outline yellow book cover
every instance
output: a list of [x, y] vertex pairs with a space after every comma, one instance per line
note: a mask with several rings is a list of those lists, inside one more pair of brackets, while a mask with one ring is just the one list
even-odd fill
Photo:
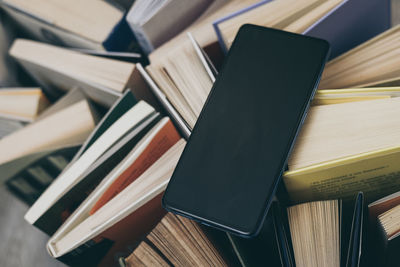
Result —
[[320, 105], [339, 104], [341, 103], [352, 102], [370, 100], [382, 99], [400, 96], [400, 87], [378, 87], [374, 88], [360, 88], [338, 89], [318, 90], [312, 102], [312, 105]]
[[354, 193], [362, 190], [368, 200], [374, 200], [388, 194], [398, 191], [400, 188], [400, 147], [394, 147], [388, 149], [380, 150], [344, 158], [307, 167], [292, 171], [285, 172], [283, 178], [285, 184], [291, 200], [296, 203], [337, 198], [341, 198], [346, 199], [354, 197]]
[[[324, 162], [285, 172], [283, 176], [283, 180], [289, 194], [290, 199], [294, 203], [331, 199], [340, 197], [344, 199], [353, 198], [355, 193], [362, 190], [369, 201], [375, 200], [383, 196], [400, 190], [400, 146], [395, 146], [384, 149], [369, 152]], [[368, 88], [325, 90], [321, 90], [317, 91], [315, 98], [326, 96], [330, 97], [348, 95], [349, 97], [348, 102], [360, 101], [357, 96], [362, 96], [366, 94], [376, 94], [373, 96], [395, 97], [400, 91], [400, 87], [388, 87], [384, 88]], [[321, 101], [322, 105], [333, 104], [334, 101]]]

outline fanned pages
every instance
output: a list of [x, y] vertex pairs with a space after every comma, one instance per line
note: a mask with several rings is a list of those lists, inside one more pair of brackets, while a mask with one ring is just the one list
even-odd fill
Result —
[[121, 61], [88, 55], [75, 51], [38, 42], [22, 39], [16, 39], [9, 52], [11, 56], [17, 59], [28, 72], [40, 82], [46, 86], [46, 89], [53, 90], [60, 89], [66, 91], [75, 86], [80, 88], [90, 97], [97, 102], [104, 105], [109, 106], [120, 96], [126, 87], [131, 76], [135, 68], [134, 64]]
[[[187, 36], [183, 44], [177, 49], [171, 51], [168, 56], [164, 58], [164, 61], [160, 61], [148, 67], [148, 71], [159, 84], [160, 88], [164, 91], [168, 98], [187, 123], [192, 129], [194, 125], [205, 101], [212, 86], [212, 82], [195, 50], [194, 46]], [[160, 74], [159, 70], [163, 71]]]
[[288, 217], [294, 253], [296, 265], [300, 267], [313, 266], [325, 266], [340, 267], [340, 204], [338, 200], [332, 200], [330, 201], [321, 201], [301, 204], [294, 206], [288, 208]]
[[169, 267], [170, 266], [166, 260], [158, 254], [156, 250], [154, 250], [152, 246], [151, 246], [145, 242], [141, 242], [140, 244], [131, 255], [124, 260], [126, 267], [151, 266]]
[[368, 86], [381, 83], [383, 84], [392, 81], [396, 81], [400, 80], [399, 56], [400, 52], [400, 25], [392, 28], [364, 43], [331, 61], [327, 64], [323, 73], [319, 88], [327, 89], [351, 87], [359, 87]]
[[[168, 213], [154, 229], [149, 233], [145, 239], [126, 260], [128, 266], [149, 266], [157, 262], [162, 266], [168, 266], [169, 263], [175, 266], [228, 266], [218, 251], [205, 234], [199, 225], [191, 220]], [[144, 255], [145, 250], [148, 254]]]
[[325, 162], [350, 156], [400, 145], [400, 131], [398, 131], [400, 123], [400, 118], [396, 115], [400, 110], [400, 98], [391, 98], [387, 99], [356, 102], [333, 105], [317, 106], [310, 108], [309, 113], [301, 132], [297, 139], [295, 146], [289, 160], [289, 169], [294, 170], [306, 167], [315, 164]]

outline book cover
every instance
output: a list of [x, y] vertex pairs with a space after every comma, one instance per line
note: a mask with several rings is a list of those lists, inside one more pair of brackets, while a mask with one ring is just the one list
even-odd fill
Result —
[[367, 201], [373, 201], [383, 195], [392, 193], [400, 189], [400, 182], [397, 178], [400, 173], [400, 168], [398, 164], [400, 157], [400, 147], [389, 148], [370, 152], [334, 160], [292, 171], [284, 172], [283, 179], [291, 200], [295, 203], [316, 200], [338, 198], [348, 199], [353, 197], [355, 192], [363, 191]]
[[[331, 59], [345, 52], [391, 27], [390, 1], [386, 0], [373, 0], [366, 3], [362, 0], [345, 0], [339, 6], [327, 14], [315, 23], [304, 32], [306, 35], [327, 40], [331, 45]], [[271, 1], [272, 0], [265, 0], [258, 3], [219, 19], [212, 24], [218, 37], [221, 48], [226, 52], [227, 48], [223, 40], [218, 24], [258, 7]], [[342, 37], [347, 35], [347, 39]]]

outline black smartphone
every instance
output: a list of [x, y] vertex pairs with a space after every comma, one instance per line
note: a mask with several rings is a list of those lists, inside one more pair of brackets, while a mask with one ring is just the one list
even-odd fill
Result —
[[187, 217], [216, 228], [246, 237], [257, 235], [264, 220], [287, 162], [288, 157], [319, 82], [329, 51], [329, 43], [323, 40], [273, 29], [248, 24], [241, 27], [224, 62], [222, 69], [217, 78], [173, 174], [163, 197], [163, 205], [167, 210]]

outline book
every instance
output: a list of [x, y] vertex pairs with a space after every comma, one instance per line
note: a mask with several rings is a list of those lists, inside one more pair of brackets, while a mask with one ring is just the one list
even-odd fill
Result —
[[[188, 125], [190, 129], [192, 129], [211, 89], [213, 83], [206, 72], [202, 63], [199, 59], [194, 47], [189, 38], [183, 42], [185, 43], [180, 45], [180, 49], [172, 51], [170, 56], [164, 58], [162, 63], [158, 62], [152, 63], [147, 69], [148, 72], [167, 96], [170, 101]], [[188, 80], [184, 73], [186, 69], [194, 68], [201, 71], [196, 72], [196, 75], [192, 75]], [[169, 79], [163, 81], [163, 75], [168, 75]], [[163, 73], [155, 71], [158, 67]]]
[[180, 0], [148, 1], [136, 0], [125, 17], [143, 51], [147, 54], [151, 53], [155, 49], [179, 33], [188, 26], [204, 12], [207, 7], [211, 4], [212, 0], [199, 0], [187, 2]]
[[[331, 58], [334, 58], [344, 52], [380, 33], [391, 27], [390, 16], [390, 1], [381, 1], [377, 0], [369, 1], [367, 5], [362, 1], [358, 0], [332, 1], [307, 1], [303, 2], [299, 1], [282, 0], [276, 1], [264, 0], [220, 18], [213, 23], [214, 28], [219, 39], [219, 43], [224, 51], [228, 49], [235, 33], [242, 24], [249, 23], [277, 28], [289, 31], [292, 31], [327, 40], [331, 45]], [[342, 36], [347, 36], [347, 38], [342, 38]]]
[[7, 178], [6, 185], [9, 190], [15, 195], [30, 206], [36, 201], [36, 200], [64, 169], [69, 163], [81, 145], [67, 145], [67, 146], [38, 153], [30, 156], [31, 160], [25, 159], [24, 167], [20, 168], [20, 170], [10, 178]]
[[329, 200], [308, 202], [291, 206], [287, 208], [287, 217], [290, 230], [291, 242], [296, 266], [360, 266], [361, 259], [365, 252], [363, 227], [364, 223], [364, 202], [363, 193], [359, 191], [353, 204], [347, 203], [347, 211], [344, 211], [344, 203], [340, 200]]
[[[108, 157], [112, 158], [112, 163], [103, 161], [99, 159], [84, 177], [83, 181], [68, 192], [56, 204], [59, 208], [51, 208], [59, 213], [59, 210], [64, 210], [69, 206], [69, 213], [74, 213], [74, 217], [86, 216], [92, 214], [117, 194], [145, 171], [151, 165], [171, 146], [179, 139], [179, 136], [169, 120], [165, 118], [160, 121], [154, 119], [141, 133], [137, 133], [133, 138], [130, 134], [126, 136], [130, 141], [124, 144], [122, 148], [117, 151], [111, 149], [101, 157]], [[50, 212], [53, 216], [49, 216], [47, 211], [42, 221], [46, 223], [47, 230], [50, 224], [59, 233], [65, 232], [65, 224], [62, 229], [60, 227], [64, 220], [56, 219], [61, 217], [60, 214]], [[71, 208], [80, 206], [82, 203], [82, 208], [78, 208], [75, 212]], [[91, 208], [88, 212], [87, 209], [88, 204]], [[82, 192], [88, 192], [83, 197]], [[74, 204], [71, 204], [72, 200]]]
[[[164, 118], [147, 133], [134, 149], [135, 153], [131, 152], [124, 160], [124, 166], [130, 165], [124, 172], [119, 174], [117, 179], [113, 181], [109, 180], [108, 188], [104, 191], [93, 207], [90, 211], [90, 215], [94, 213], [103, 206], [137, 178], [181, 138], [172, 123], [168, 118]], [[129, 156], [130, 160], [126, 161]]]
[[219, 1], [214, 1], [201, 17], [182, 32], [152, 52], [149, 56], [151, 64], [161, 59], [165, 56], [187, 38], [186, 33], [190, 31], [201, 47], [206, 48], [206, 52], [217, 52], [213, 50], [218, 47], [217, 40], [218, 40], [213, 29], [212, 22], [219, 18], [258, 2], [260, 0], [234, 0], [226, 1], [223, 0]]
[[155, 114], [155, 109], [143, 101], [140, 101], [125, 112], [119, 115], [119, 118], [114, 121], [84, 152], [55, 180], [38, 199], [32, 206], [25, 215], [25, 218], [29, 223], [50, 234], [54, 231], [51, 221], [58, 222], [57, 217], [51, 216], [47, 213], [59, 199], [78, 183], [85, 178], [84, 174], [86, 170], [108, 150], [122, 138], [141, 124], [145, 120]]
[[159, 87], [157, 85], [147, 72], [142, 66], [143, 65], [139, 64], [138, 63], [137, 68], [148, 85], [150, 89], [164, 109], [168, 114], [180, 131], [182, 136], [187, 140], [190, 135], [190, 130], [184, 119], [182, 117], [176, 110]]
[[296, 266], [340, 266], [340, 219], [341, 213], [339, 200], [326, 200], [322, 201], [305, 203], [290, 207], [287, 210], [291, 236], [295, 258]]
[[140, 53], [131, 52], [127, 52], [107, 51], [102, 51], [87, 49], [72, 49], [72, 50], [83, 53], [89, 55], [101, 57], [105, 58], [118, 60], [133, 63], [137, 63], [141, 62], [144, 64], [148, 64], [146, 60]]
[[49, 102], [44, 94], [40, 88], [1, 88], [0, 93], [0, 117], [12, 119], [25, 122], [32, 122], [43, 110], [49, 106]]
[[335, 0], [321, 1], [315, 0], [311, 1], [307, 0], [296, 1], [292, 0], [276, 0], [274, 1], [263, 1], [219, 20], [213, 24], [222, 47], [226, 51], [229, 49], [240, 27], [247, 23], [284, 30], [297, 33], [302, 33], [329, 13], [345, 2], [341, 0]]
[[400, 204], [400, 192], [398, 191], [394, 193], [383, 197], [373, 202], [368, 204], [369, 217], [370, 223], [374, 226], [376, 225], [378, 217], [380, 215], [393, 208]]
[[121, 257], [119, 261], [120, 267], [146, 266], [163, 266], [167, 267], [172, 265], [164, 257], [157, 252], [152, 246], [145, 242], [141, 242], [139, 246], [135, 250], [132, 254], [131, 254], [125, 259]]
[[373, 87], [371, 88], [358, 88], [334, 89], [329, 89], [325, 90], [321, 89], [317, 91], [311, 104], [314, 105], [322, 105], [337, 104], [351, 102], [373, 100], [391, 98], [400, 96], [400, 87]]
[[[40, 114], [35, 120], [35, 121], [39, 121], [47, 117], [52, 114], [56, 113], [77, 103], [80, 101], [87, 99], [86, 95], [79, 88], [75, 87], [70, 90], [63, 95], [44, 110], [40, 113]], [[100, 110], [95, 109], [98, 111], [98, 117], [101, 117], [102, 113], [101, 110]]]
[[371, 264], [378, 265], [391, 266], [391, 265], [395, 266], [398, 262], [396, 252], [399, 247], [395, 224], [399, 221], [396, 215], [398, 210], [398, 205], [400, 205], [400, 192], [398, 191], [388, 195], [384, 195], [380, 199], [368, 204], [369, 226], [369, 230], [371, 233], [371, 239], [368, 245], [368, 250], [371, 255], [367, 259]]
[[32, 36], [40, 41], [52, 43], [58, 45], [79, 48], [85, 48], [98, 50], [125, 51], [131, 49], [134, 42], [134, 38], [124, 18], [124, 10], [114, 5], [109, 1], [99, 1], [93, 0], [83, 1], [50, 1], [36, 0], [27, 2], [18, 0], [5, 0], [1, 2], [2, 8], [21, 26]]
[[[142, 66], [141, 64], [137, 64], [137, 68], [148, 85], [150, 89], [154, 95], [158, 100], [165, 110], [169, 115], [179, 129], [182, 135], [186, 139], [188, 139], [190, 135], [192, 126], [188, 125], [185, 120], [179, 113], [171, 103], [167, 96], [163, 92], [148, 73]], [[198, 43], [194, 38], [190, 32], [187, 35], [195, 51], [198, 58], [203, 65], [208, 75], [212, 82], [215, 82], [215, 77], [218, 72], [208, 56]]]
[[[165, 213], [161, 206], [161, 196], [176, 164], [185, 144], [185, 140], [181, 140], [172, 147], [148, 169], [134, 181], [92, 215], [89, 215], [90, 205], [83, 204], [80, 208], [85, 209], [84, 216], [76, 216], [72, 215], [66, 222], [50, 239], [47, 245], [47, 249], [52, 256], [70, 265], [79, 264], [99, 264], [99, 266], [112, 266], [114, 255], [119, 255], [126, 250], [128, 245], [137, 242], [156, 226]], [[66, 228], [69, 231], [63, 232]]]
[[158, 105], [148, 90], [146, 85], [135, 68], [135, 64], [127, 62], [89, 55], [73, 50], [59, 47], [24, 39], [16, 39], [9, 52], [43, 87], [46, 92], [56, 98], [62, 93], [71, 89], [77, 87], [84, 91], [86, 95], [94, 101], [106, 107], [110, 107], [123, 93], [127, 88], [131, 89], [134, 94], [138, 99], [147, 101], [155, 106]]
[[398, 214], [400, 202], [399, 193], [398, 191], [392, 194], [384, 196], [368, 205], [369, 217], [370, 224], [369, 227], [372, 237], [368, 248], [371, 254], [368, 259], [373, 265], [392, 266], [396, 266], [398, 262], [398, 255], [399, 241], [398, 237], [399, 233], [398, 220]]
[[399, 80], [399, 72], [396, 54], [399, 50], [397, 39], [400, 35], [400, 26], [396, 26], [379, 35], [336, 58], [328, 63], [323, 74], [319, 88], [326, 89], [352, 87], [370, 87], [376, 85], [384, 84], [390, 82], [392, 86], [396, 84], [395, 80]]
[[[54, 202], [48, 210], [36, 221], [35, 225], [50, 235], [55, 232], [58, 228], [68, 217], [84, 200], [101, 181], [130, 151], [136, 144], [149, 130], [159, 119], [159, 115], [156, 113], [144, 120], [116, 142], [104, 153], [83, 173], [74, 186], [65, 192], [58, 200]], [[124, 94], [110, 109], [103, 117], [75, 155], [69, 165], [71, 165], [80, 158], [83, 153], [115, 122], [125, 113], [134, 106], [137, 102], [132, 93], [128, 90]], [[69, 94], [73, 94], [72, 90]]]
[[[134, 106], [138, 101], [131, 91], [127, 90], [118, 100], [113, 103], [113, 104], [99, 122], [86, 140], [77, 154], [75, 158], [79, 158], [83, 152], [85, 152], [104, 132], [124, 114]], [[51, 108], [57, 108], [61, 107], [65, 105], [70, 105], [70, 102], [73, 102], [84, 95], [82, 90], [76, 89], [71, 89], [67, 94], [54, 104]], [[46, 115], [46, 113], [41, 115], [41, 117]]]
[[[331, 43], [331, 58], [334, 58], [359, 45], [390, 28], [392, 25], [392, 14], [391, 8], [392, 2], [387, 0], [373, 0], [366, 2], [362, 0], [348, 0], [322, 20], [315, 24], [305, 32], [307, 35], [324, 39]], [[346, 39], [342, 37], [346, 35]]]
[[32, 123], [17, 131], [0, 139], [0, 150], [8, 152], [0, 154], [0, 164], [5, 164], [22, 157], [31, 154], [70, 144], [82, 143], [94, 128], [98, 118], [96, 112], [87, 100], [84, 99], [72, 105], [50, 115], [42, 119]]
[[167, 213], [161, 221], [157, 225], [144, 239], [129, 257], [125, 258], [126, 266], [147, 266], [158, 264], [157, 266], [202, 266], [208, 265], [215, 266], [228, 266], [226, 262], [219, 252], [210, 241], [200, 226], [196, 223], [188, 219], [169, 213]]
[[[27, 155], [11, 161], [0, 165], [0, 173], [2, 174], [0, 177], [0, 183], [3, 183], [18, 173], [23, 171], [26, 167], [43, 157], [64, 148], [78, 146], [82, 145], [83, 140], [82, 142], [74, 143], [63, 145], [57, 145], [48, 149], [42, 150], [38, 152], [31, 153]], [[85, 95], [78, 89], [73, 89], [57, 101], [45, 109], [34, 121], [37, 122], [45, 119], [61, 111], [82, 101], [86, 101]], [[10, 134], [12, 132], [25, 127], [27, 123], [6, 119], [0, 119], [1, 122], [3, 123], [1, 128], [2, 132]], [[95, 114], [96, 122], [101, 115], [96, 108]]]
[[398, 107], [400, 99], [396, 97], [392, 98], [328, 105], [311, 107], [309, 113], [288, 161], [288, 170], [284, 173], [283, 178], [290, 200], [295, 203], [331, 199], [337, 196], [346, 200], [360, 190], [364, 192], [364, 196], [368, 202], [376, 200], [384, 194], [389, 194], [399, 190], [395, 177], [397, 172], [398, 143], [395, 136], [397, 122], [388, 120], [395, 119], [396, 115], [388, 115]]
[[[399, 257], [398, 253], [399, 243], [400, 245], [398, 236], [400, 231], [398, 217], [399, 219], [399, 212], [400, 206], [397, 204], [390, 208], [384, 207], [385, 211], [379, 214], [377, 218], [378, 232], [379, 236], [378, 243], [378, 247], [375, 251], [375, 256], [379, 259], [379, 263], [383, 266], [396, 266], [398, 263]], [[394, 196], [389, 196], [393, 202], [398, 202], [398, 199], [394, 198]], [[378, 206], [382, 206], [381, 202]], [[388, 204], [391, 206], [392, 203]]]

